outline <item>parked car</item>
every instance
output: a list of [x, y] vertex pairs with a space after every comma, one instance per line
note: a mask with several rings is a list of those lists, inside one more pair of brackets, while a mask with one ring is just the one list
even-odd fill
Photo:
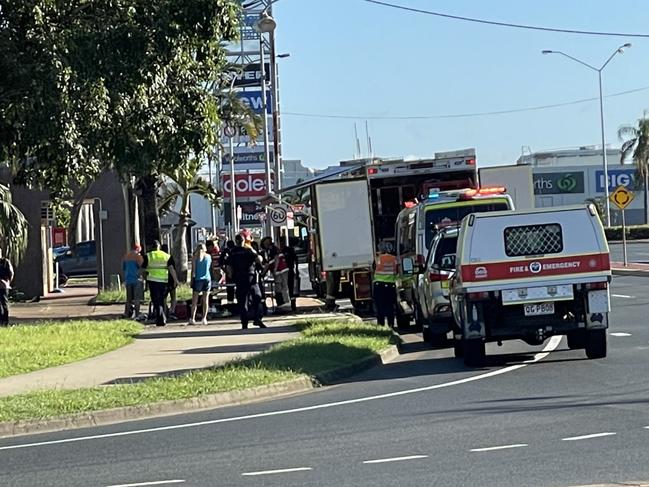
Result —
[[455, 262], [457, 242], [459, 228], [456, 226], [443, 228], [435, 234], [428, 253], [424, 269], [424, 273], [418, 281], [418, 304], [415, 312], [416, 320], [421, 321], [424, 341], [434, 346], [443, 346], [446, 342], [448, 332], [452, 330], [452, 315], [449, 298], [449, 279], [455, 271]]
[[97, 276], [97, 260], [96, 245], [95, 241], [87, 241], [74, 244], [67, 252], [55, 259], [59, 266], [59, 273], [67, 277], [74, 276]]

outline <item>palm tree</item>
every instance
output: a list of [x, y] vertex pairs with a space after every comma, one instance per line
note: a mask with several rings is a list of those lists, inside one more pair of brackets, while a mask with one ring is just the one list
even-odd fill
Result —
[[186, 238], [191, 216], [190, 195], [195, 194], [205, 197], [213, 206], [220, 207], [222, 194], [210, 183], [197, 174], [202, 165], [200, 161], [192, 159], [185, 166], [177, 168], [173, 173], [167, 174], [168, 180], [162, 185], [158, 197], [158, 208], [161, 213], [165, 213], [171, 210], [180, 200], [179, 219], [178, 227], [175, 237], [172, 252], [176, 265], [179, 279], [182, 283], [187, 281], [188, 269], [188, 252]]
[[0, 184], [0, 256], [6, 257], [14, 263], [18, 263], [23, 256], [27, 246], [28, 238], [28, 224], [22, 212], [13, 204], [11, 192], [9, 186]]
[[643, 117], [638, 123], [637, 127], [629, 125], [620, 127], [618, 131], [618, 136], [623, 143], [621, 150], [620, 163], [623, 164], [630, 156], [636, 166], [636, 181], [643, 181], [644, 191], [645, 223], [649, 223], [649, 210], [648, 206], [649, 200], [648, 186], [649, 180], [649, 120]]

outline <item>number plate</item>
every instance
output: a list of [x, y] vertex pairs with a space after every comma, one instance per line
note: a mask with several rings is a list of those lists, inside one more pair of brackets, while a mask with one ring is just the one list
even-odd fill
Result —
[[554, 314], [555, 309], [553, 301], [548, 303], [530, 304], [524, 305], [524, 312], [525, 316], [531, 316], [550, 315]]

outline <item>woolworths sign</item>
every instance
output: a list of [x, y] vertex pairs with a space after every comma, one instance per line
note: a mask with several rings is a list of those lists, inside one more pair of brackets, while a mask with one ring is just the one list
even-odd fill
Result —
[[585, 193], [584, 172], [566, 172], [564, 173], [538, 173], [533, 175], [533, 180], [534, 192], [536, 195], [551, 194], [564, 194]]

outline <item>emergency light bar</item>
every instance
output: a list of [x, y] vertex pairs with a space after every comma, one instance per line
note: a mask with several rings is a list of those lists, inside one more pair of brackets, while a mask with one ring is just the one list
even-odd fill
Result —
[[484, 188], [476, 189], [472, 189], [468, 190], [461, 195], [461, 199], [470, 199], [477, 196], [485, 196], [502, 194], [506, 194], [506, 187], [486, 187]]

